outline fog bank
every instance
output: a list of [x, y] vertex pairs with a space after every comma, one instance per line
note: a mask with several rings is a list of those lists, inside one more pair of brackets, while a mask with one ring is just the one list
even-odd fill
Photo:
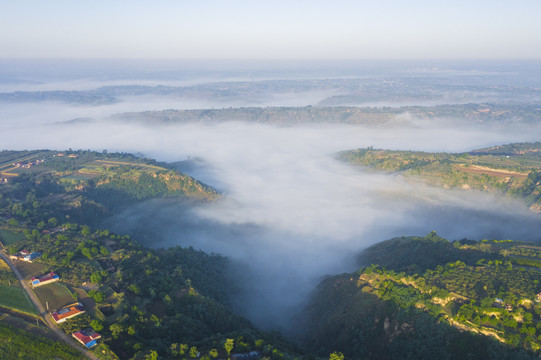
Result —
[[[231, 121], [211, 124], [195, 123], [163, 126], [113, 122], [107, 118], [114, 113], [150, 110], [207, 108], [229, 106], [297, 106], [314, 105], [326, 98], [340, 93], [339, 89], [289, 93], [287, 84], [280, 91], [242, 98], [226, 97], [179, 98], [150, 96], [122, 97], [118, 102], [99, 106], [52, 103], [2, 104], [0, 141], [2, 149], [92, 149], [138, 153], [162, 161], [176, 162], [190, 160], [193, 165], [184, 167], [185, 171], [223, 193], [222, 199], [212, 203], [196, 203], [179, 200], [154, 200], [133, 206], [109, 220], [108, 225], [117, 232], [133, 234], [146, 245], [153, 247], [186, 246], [226, 255], [232, 259], [233, 273], [244, 287], [235, 302], [239, 311], [264, 328], [287, 330], [293, 328], [292, 317], [324, 275], [357, 270], [356, 255], [363, 249], [377, 242], [401, 235], [424, 235], [433, 230], [450, 240], [466, 238], [475, 239], [491, 238], [541, 241], [541, 221], [519, 201], [472, 191], [444, 190], [410, 182], [397, 174], [382, 174], [341, 162], [336, 157], [337, 152], [370, 146], [384, 149], [459, 152], [512, 142], [539, 141], [540, 126], [531, 123], [466, 125], [466, 119], [420, 120], [404, 113], [382, 126], [362, 126], [325, 124], [279, 127], [266, 124]], [[59, 78], [53, 85], [46, 81], [32, 83], [24, 77], [3, 84], [8, 89], [48, 90], [60, 85], [69, 89], [87, 89], [100, 84], [162, 84], [166, 78], [176, 85], [209, 81], [216, 74], [207, 73], [205, 78], [183, 74], [172, 77], [170, 72], [157, 70], [131, 82], [129, 72], [102, 78], [81, 75], [75, 84], [71, 78]], [[457, 74], [428, 67], [407, 74], [433, 73], [437, 82], [483, 84], [488, 80], [504, 84], [510, 75], [464, 71]], [[516, 80], [517, 85], [536, 85], [527, 71]], [[252, 79], [255, 75], [233, 72], [226, 77]], [[274, 78], [275, 73], [269, 72], [256, 78]], [[397, 104], [390, 95], [388, 105]], [[352, 72], [348, 76], [360, 76], [364, 74]]]
[[535, 135], [523, 129], [504, 133], [488, 129], [443, 128], [413, 125], [384, 128], [327, 125], [283, 127], [235, 122], [210, 125], [194, 124], [154, 127], [97, 121], [67, 125], [35, 124], [31, 127], [13, 126], [1, 134], [4, 148], [107, 149], [142, 153], [162, 161], [175, 161], [197, 158], [202, 160], [189, 173], [221, 191], [224, 195], [221, 200], [207, 204], [194, 204], [169, 200], [157, 200], [134, 206], [110, 220], [109, 224], [115, 231], [136, 234], [144, 244], [152, 247], [187, 246], [223, 254], [232, 259], [244, 288], [236, 302], [241, 312], [261, 327], [288, 330], [294, 325], [289, 320], [324, 275], [356, 270], [355, 258], [359, 251], [376, 242], [403, 235], [423, 235], [433, 230], [450, 239], [507, 238], [538, 241], [541, 233], [539, 218], [529, 212], [520, 202], [475, 192], [442, 190], [407, 181], [399, 175], [376, 173], [341, 162], [334, 157], [337, 151], [362, 147], [440, 151], [464, 151], [501, 143], [534, 139]]

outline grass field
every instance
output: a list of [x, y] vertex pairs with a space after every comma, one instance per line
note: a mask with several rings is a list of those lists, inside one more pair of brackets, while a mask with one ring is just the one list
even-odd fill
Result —
[[44, 307], [47, 308], [46, 302], [48, 302], [49, 310], [54, 311], [59, 309], [62, 307], [75, 302], [71, 294], [65, 286], [58, 282], [45, 285], [33, 289], [38, 298]]
[[40, 336], [21, 329], [18, 329], [9, 325], [0, 323], [0, 359], [53, 359], [74, 360], [83, 358], [81, 353], [62, 342], [50, 340], [49, 338]]
[[101, 341], [99, 345], [98, 346], [91, 350], [94, 354], [98, 356], [101, 360], [116, 360], [120, 359], [109, 349], [107, 345], [102, 342]]
[[36, 319], [27, 317], [24, 318], [10, 313], [2, 313], [0, 316], [0, 323], [11, 326], [15, 328], [23, 330], [31, 334], [38, 336], [42, 336], [50, 339], [54, 341], [59, 341], [58, 335], [51, 330], [41, 321], [39, 321], [39, 325], [36, 326]]
[[0, 259], [0, 284], [3, 284], [9, 286], [20, 287], [20, 284], [14, 273], [12, 272], [11, 268], [7, 265], [3, 259]]
[[23, 312], [32, 314], [36, 314], [37, 312], [33, 305], [27, 297], [23, 289], [16, 287], [12, 287], [0, 284], [0, 305], [6, 307], [18, 310]]
[[21, 233], [23, 232], [18, 232], [4, 229], [0, 229], [0, 241], [6, 246], [10, 245], [12, 243], [25, 238], [25, 236]]
[[42, 264], [34, 262], [32, 263], [24, 261], [14, 261], [15, 265], [21, 274], [23, 278], [23, 279], [28, 280], [33, 276], [39, 276], [45, 273], [46, 271], [46, 267]]
[[0, 258], [0, 271], [7, 271], [11, 272], [11, 268], [6, 264], [4, 260]]

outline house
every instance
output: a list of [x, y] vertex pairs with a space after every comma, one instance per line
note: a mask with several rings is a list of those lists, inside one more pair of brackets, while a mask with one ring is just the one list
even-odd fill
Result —
[[37, 252], [33, 252], [23, 257], [23, 260], [29, 262], [31, 262], [36, 259], [40, 257], [41, 255], [41, 253]]
[[59, 276], [53, 272], [48, 273], [50, 274], [46, 274], [39, 277], [38, 278], [34, 277], [31, 278], [31, 283], [33, 287], [36, 287], [44, 285], [50, 283], [55, 282], [60, 280]]
[[67, 156], [70, 158], [76, 158], [79, 156], [75, 154], [71, 154]]
[[536, 295], [536, 297], [535, 301], [537, 302], [541, 302], [541, 293], [540, 293]]
[[71, 334], [73, 337], [88, 348], [90, 348], [96, 345], [97, 344], [97, 340], [101, 338], [101, 335], [91, 329], [83, 329]]
[[51, 315], [53, 319], [57, 324], [60, 323], [64, 322], [69, 319], [78, 315], [85, 313], [84, 307], [81, 303], [77, 302], [70, 305], [66, 306], [59, 310], [51, 314]]
[[23, 250], [14, 255], [10, 255], [10, 259], [13, 260], [20, 260], [25, 259], [23, 258], [27, 256], [31, 253], [27, 250]]

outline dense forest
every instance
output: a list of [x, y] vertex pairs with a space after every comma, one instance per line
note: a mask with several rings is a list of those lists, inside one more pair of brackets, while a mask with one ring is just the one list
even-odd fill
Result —
[[479, 242], [464, 240], [450, 242], [433, 232], [424, 237], [405, 237], [393, 239], [370, 247], [361, 256], [361, 261], [371, 265], [363, 268], [354, 274], [345, 274], [329, 278], [322, 282], [305, 314], [309, 330], [304, 342], [316, 347], [321, 352], [339, 349], [349, 358], [400, 359], [434, 358], [451, 359], [458, 358], [497, 359], [537, 358], [540, 350], [541, 306], [538, 295], [541, 290], [541, 273], [538, 266], [522, 265], [520, 261], [526, 259], [539, 266], [541, 248], [532, 244], [513, 241], [484, 240]]

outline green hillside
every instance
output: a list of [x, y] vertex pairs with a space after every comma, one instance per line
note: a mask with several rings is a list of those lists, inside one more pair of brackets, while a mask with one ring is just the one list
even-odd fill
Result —
[[477, 150], [467, 153], [434, 153], [407, 151], [379, 150], [370, 148], [347, 151], [340, 154], [341, 159], [352, 163], [370, 167], [378, 170], [401, 173], [408, 177], [421, 179], [429, 184], [446, 188], [458, 188], [466, 190], [472, 189], [491, 192], [501, 193], [524, 200], [533, 212], [541, 212], [541, 143], [520, 143]]
[[[72, 151], [61, 153], [50, 151], [0, 151], [0, 178], [4, 180], [0, 184], [0, 235], [9, 254], [16, 254], [25, 249], [43, 254], [31, 263], [16, 260], [17, 267], [26, 279], [52, 271], [59, 275], [60, 281], [34, 290], [40, 301], [55, 310], [79, 300], [84, 305], [87, 313], [62, 323], [60, 327], [68, 335], [80, 329], [91, 327], [102, 335], [99, 346], [92, 351], [101, 358], [116, 358], [102, 355], [110, 349], [121, 359], [161, 358], [166, 359], [193, 358], [227, 358], [227, 350], [239, 353], [253, 351], [278, 359], [294, 359], [301, 352], [278, 334], [264, 332], [256, 328], [246, 319], [232, 312], [229, 300], [239, 287], [229, 275], [229, 260], [223, 256], [181, 247], [155, 250], [144, 247], [130, 238], [93, 225], [131, 204], [158, 197], [174, 197], [208, 201], [218, 198], [219, 194], [209, 187], [160, 163], [128, 154], [111, 154], [86, 151]], [[1, 305], [10, 309], [21, 309], [20, 298], [26, 301], [9, 267], [5, 264], [0, 267], [0, 285], [6, 298]], [[0, 336], [1, 342], [7, 342], [6, 352], [17, 348], [9, 343], [11, 334], [6, 330]]]
[[209, 201], [215, 200], [220, 196], [215, 190], [191, 177], [175, 170], [167, 164], [159, 163], [152, 160], [139, 158], [129, 154], [86, 151], [72, 151], [62, 152], [46, 151], [0, 151], [0, 182], [2, 196], [13, 200], [5, 204], [0, 197], [0, 205], [8, 206], [0, 209], [0, 216], [18, 215], [24, 219], [40, 220], [45, 221], [52, 217], [62, 218], [67, 214], [74, 220], [90, 223], [114, 210], [139, 201], [153, 198], [172, 197]]
[[485, 241], [478, 242], [466, 240], [450, 242], [432, 233], [424, 237], [406, 237], [393, 239], [373, 246], [362, 254], [361, 259], [373, 264], [353, 274], [345, 274], [329, 278], [322, 282], [305, 313], [309, 330], [304, 342], [318, 352], [341, 351], [349, 358], [362, 359], [474, 358], [479, 359], [504, 358], [537, 358], [541, 349], [541, 305], [537, 296], [541, 290], [541, 248], [533, 244], [511, 241]]

